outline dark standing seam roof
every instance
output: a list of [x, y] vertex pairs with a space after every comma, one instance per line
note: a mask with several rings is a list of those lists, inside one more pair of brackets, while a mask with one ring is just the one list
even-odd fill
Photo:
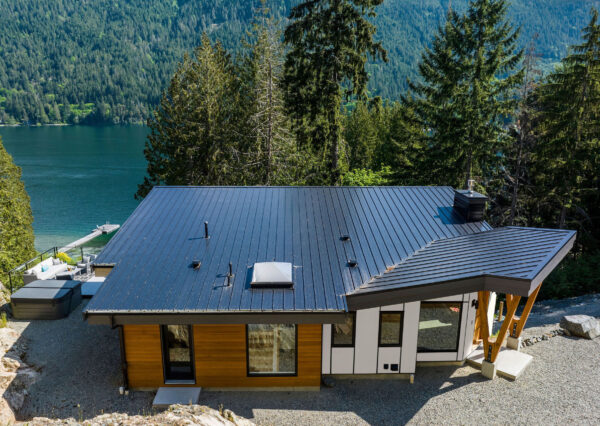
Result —
[[[104, 284], [87, 306], [87, 313], [171, 313], [305, 311], [347, 311], [345, 295], [357, 289], [376, 275], [380, 275], [432, 241], [466, 235], [492, 229], [486, 222], [467, 223], [452, 209], [454, 190], [449, 187], [155, 187], [106, 246], [95, 262], [116, 264]], [[250, 289], [249, 269], [254, 263], [264, 261], [292, 262], [294, 289]], [[233, 266], [233, 285], [226, 287], [229, 261]], [[209, 223], [209, 240], [204, 239], [204, 221]], [[203, 263], [198, 271], [191, 268], [192, 259]], [[347, 264], [348, 259], [357, 259], [358, 267], [350, 268]], [[344, 243], [339, 237], [348, 234], [352, 239]]]
[[505, 227], [453, 238], [434, 241], [407, 258], [392, 270], [374, 278], [352, 293], [354, 295], [393, 290], [430, 284], [461, 280], [482, 276], [487, 276], [526, 281], [533, 281], [554, 256], [575, 237], [575, 232], [567, 230]]

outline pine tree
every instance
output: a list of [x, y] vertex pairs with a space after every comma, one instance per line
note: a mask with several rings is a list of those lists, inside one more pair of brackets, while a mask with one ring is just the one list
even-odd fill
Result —
[[30, 200], [21, 177], [21, 169], [15, 165], [11, 157], [5, 149], [0, 138], [0, 282], [6, 283], [8, 271], [19, 264], [35, 256], [33, 226], [33, 217], [30, 205]]
[[151, 132], [146, 143], [144, 153], [148, 163], [147, 176], [139, 187], [136, 197], [142, 198], [156, 185], [221, 185], [239, 183], [236, 153], [240, 150], [236, 147], [244, 132], [238, 126], [245, 121], [239, 100], [239, 83], [229, 56], [218, 42], [213, 45], [206, 34], [203, 33], [200, 46], [195, 50], [193, 58], [186, 55], [178, 68], [152, 117], [148, 122]]
[[579, 238], [598, 240], [598, 224], [600, 157], [600, 26], [597, 9], [592, 9], [592, 15], [589, 25], [583, 29], [583, 43], [572, 47], [571, 52], [536, 91], [540, 112], [537, 129], [540, 139], [536, 153], [536, 185], [540, 190], [538, 196], [542, 205], [546, 206], [545, 212], [559, 228], [576, 227], [582, 231]]
[[248, 117], [248, 144], [243, 146], [240, 156], [245, 164], [242, 170], [246, 171], [245, 183], [264, 185], [287, 185], [295, 183], [298, 179], [299, 157], [290, 122], [284, 107], [284, 96], [281, 82], [283, 73], [284, 53], [278, 22], [272, 17], [264, 1], [249, 35], [250, 40], [246, 43], [249, 53], [245, 60], [242, 75], [243, 92], [248, 95], [247, 105]]
[[372, 40], [376, 28], [367, 18], [375, 17], [375, 7], [384, 0], [311, 0], [302, 2], [293, 8], [290, 14], [290, 23], [285, 31], [284, 40], [290, 47], [285, 64], [286, 103], [289, 109], [298, 141], [302, 146], [309, 146], [320, 161], [315, 183], [338, 184], [341, 174], [347, 169], [344, 143], [342, 136], [342, 100], [351, 96], [365, 99], [368, 76], [365, 66], [369, 54], [372, 58], [387, 60], [386, 53], [379, 42]]
[[498, 171], [500, 153], [506, 144], [506, 135], [503, 127], [505, 118], [511, 114], [515, 106], [514, 91], [521, 83], [524, 74], [518, 68], [523, 53], [516, 47], [518, 32], [505, 19], [507, 4], [505, 0], [475, 0], [470, 2], [464, 16], [450, 10], [445, 25], [439, 28], [430, 48], [426, 49], [419, 67], [421, 82], [408, 82], [413, 94], [404, 99], [405, 103], [414, 109], [420, 128], [425, 130], [425, 151], [423, 169], [428, 170], [430, 183], [461, 186], [476, 175], [487, 178]]

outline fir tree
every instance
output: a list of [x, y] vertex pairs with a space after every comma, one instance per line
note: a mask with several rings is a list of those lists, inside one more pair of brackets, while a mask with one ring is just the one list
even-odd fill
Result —
[[421, 129], [425, 129], [425, 151], [423, 168], [428, 170], [430, 183], [457, 186], [462, 186], [475, 175], [487, 177], [498, 170], [499, 153], [505, 146], [506, 140], [503, 123], [515, 108], [514, 91], [522, 81], [523, 73], [517, 69], [523, 53], [516, 48], [518, 33], [505, 19], [507, 4], [505, 0], [475, 0], [470, 2], [464, 16], [450, 10], [445, 25], [439, 28], [430, 48], [426, 49], [419, 67], [421, 82], [408, 82], [413, 94], [403, 100], [414, 110]]
[[264, 2], [260, 10], [249, 35], [250, 41], [246, 43], [249, 53], [245, 60], [242, 75], [243, 92], [248, 95], [246, 111], [249, 111], [248, 124], [248, 144], [243, 146], [243, 152], [239, 153], [243, 160], [246, 173], [245, 183], [264, 185], [288, 185], [296, 182], [299, 163], [299, 157], [289, 119], [285, 111], [283, 91], [281, 83], [283, 72], [284, 54], [278, 22], [274, 19]]
[[0, 282], [6, 283], [8, 271], [19, 264], [35, 256], [32, 212], [30, 206], [30, 200], [21, 177], [21, 169], [15, 165], [11, 157], [5, 149], [0, 138]]
[[597, 227], [598, 215], [600, 185], [599, 181], [600, 161], [600, 24], [598, 20], [598, 11], [593, 8], [590, 23], [583, 31], [583, 43], [572, 47], [572, 51], [536, 91], [540, 110], [539, 123], [536, 129], [539, 133], [540, 142], [536, 151], [536, 185], [539, 189], [539, 199], [541, 204], [546, 206], [545, 212], [559, 228], [576, 227], [584, 232], [580, 237], [597, 240], [599, 236]]
[[368, 76], [365, 66], [369, 54], [372, 58], [387, 60], [386, 54], [380, 43], [373, 40], [376, 28], [365, 16], [371, 18], [375, 16], [375, 7], [384, 0], [311, 0], [302, 2], [293, 8], [290, 14], [290, 23], [285, 31], [284, 40], [290, 46], [285, 65], [286, 102], [289, 109], [299, 143], [310, 147], [320, 160], [320, 169], [315, 183], [338, 184], [341, 174], [347, 169], [345, 151], [342, 135], [342, 102], [345, 97], [354, 96], [365, 99]]
[[235, 156], [237, 149], [236, 144], [242, 138], [239, 124], [244, 122], [239, 100], [239, 85], [229, 56], [218, 42], [213, 45], [206, 34], [202, 34], [201, 45], [195, 50], [193, 58], [186, 55], [178, 68], [152, 117], [148, 122], [151, 132], [146, 143], [144, 153], [148, 163], [147, 176], [139, 187], [136, 196], [141, 199], [156, 185], [221, 185], [237, 183], [239, 170]]

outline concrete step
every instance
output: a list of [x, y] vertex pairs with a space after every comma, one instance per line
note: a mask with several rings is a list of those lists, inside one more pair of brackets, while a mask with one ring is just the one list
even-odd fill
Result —
[[166, 408], [174, 404], [180, 404], [184, 405], [197, 404], [199, 400], [201, 389], [200, 387], [160, 387], [157, 392], [153, 402], [153, 408]]
[[[502, 347], [495, 362], [496, 366], [496, 374], [515, 381], [523, 372], [534, 358], [529, 355], [515, 350]], [[467, 359], [468, 364], [480, 369], [484, 358], [483, 348], [480, 345]]]

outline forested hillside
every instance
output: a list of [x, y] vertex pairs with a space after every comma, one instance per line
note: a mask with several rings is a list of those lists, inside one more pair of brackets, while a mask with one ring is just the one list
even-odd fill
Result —
[[[248, 27], [258, 0], [54, 0], [47, 2], [31, 0], [0, 1], [0, 123], [120, 123], [144, 121], [159, 100], [183, 54], [199, 44], [202, 32], [207, 32], [212, 40], [219, 39], [227, 49], [235, 52], [240, 46], [239, 40]], [[465, 9], [468, 0], [386, 0], [378, 9], [376, 38], [382, 41], [388, 52], [389, 63], [369, 65], [371, 76], [369, 84], [371, 92], [390, 99], [397, 99], [406, 89], [406, 77], [415, 78], [421, 53], [450, 6], [459, 12]], [[600, 0], [514, 0], [508, 14], [513, 22], [522, 26], [520, 45], [526, 45], [537, 34], [537, 49], [547, 70], [566, 53], [567, 47], [578, 40], [580, 29], [587, 22], [591, 5], [600, 6]], [[285, 18], [297, 0], [268, 0], [268, 4], [276, 16]]]

